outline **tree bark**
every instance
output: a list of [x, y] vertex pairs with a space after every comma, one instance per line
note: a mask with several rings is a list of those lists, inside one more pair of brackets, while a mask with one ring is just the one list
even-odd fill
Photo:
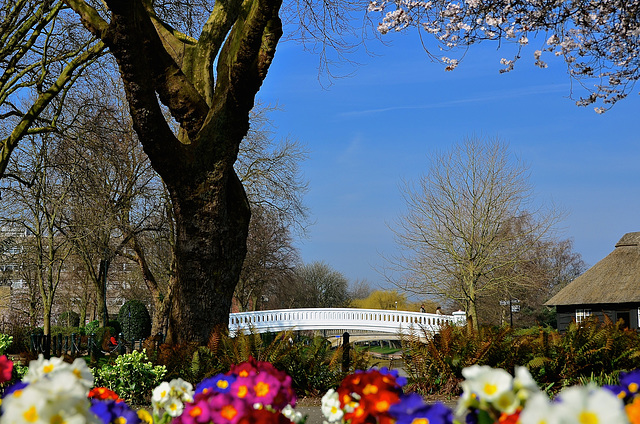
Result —
[[[168, 342], [191, 341], [206, 342], [213, 328], [227, 328], [233, 293], [239, 277], [246, 252], [246, 241], [250, 216], [249, 205], [243, 188], [232, 169], [218, 175], [214, 175], [202, 182], [199, 189], [187, 187], [170, 190], [172, 195], [177, 229], [175, 279], [172, 283], [171, 313], [167, 338]], [[184, 329], [193, 329], [187, 340], [183, 340]]]

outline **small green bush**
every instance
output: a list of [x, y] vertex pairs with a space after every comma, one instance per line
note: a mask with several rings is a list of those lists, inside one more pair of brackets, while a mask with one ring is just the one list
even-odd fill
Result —
[[80, 322], [80, 318], [79, 314], [74, 311], [65, 311], [59, 315], [57, 321], [57, 325], [63, 327], [79, 327]]
[[65, 336], [69, 336], [72, 334], [83, 334], [83, 330], [79, 327], [56, 326], [52, 326], [50, 332], [52, 336], [62, 335]]
[[132, 353], [118, 356], [113, 363], [107, 363], [98, 368], [93, 369], [95, 379], [94, 384], [97, 387], [105, 387], [114, 391], [126, 402], [137, 405], [150, 403], [151, 391], [163, 381], [166, 371], [166, 367], [162, 366], [154, 366], [148, 359], [146, 352], [133, 351]]
[[85, 334], [89, 335], [92, 334], [96, 333], [96, 332], [99, 327], [99, 321], [97, 320], [92, 320], [94, 321], [90, 321], [85, 327]]
[[4, 334], [0, 334], [0, 355], [4, 355], [6, 351], [12, 343], [13, 339], [13, 337], [9, 335]]
[[148, 337], [151, 333], [151, 318], [145, 304], [137, 300], [129, 300], [121, 307], [118, 316], [118, 321], [121, 325], [122, 331], [126, 340], [137, 340]]

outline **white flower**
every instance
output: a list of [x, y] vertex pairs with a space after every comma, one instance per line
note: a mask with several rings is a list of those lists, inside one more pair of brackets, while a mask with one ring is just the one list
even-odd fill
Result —
[[184, 405], [183, 402], [176, 398], [171, 398], [171, 399], [165, 407], [165, 411], [172, 417], [177, 417], [181, 415], [184, 409]]
[[2, 405], [3, 410], [2, 423], [48, 423], [89, 424], [101, 422], [95, 415], [90, 412], [90, 402], [87, 397], [88, 390], [74, 374], [71, 367], [60, 367], [63, 371], [53, 371], [59, 363], [55, 359], [51, 370], [49, 361], [38, 360], [32, 362], [33, 370], [32, 377], [38, 378], [22, 390], [18, 390], [5, 398]]
[[170, 401], [171, 397], [170, 395], [171, 387], [168, 382], [165, 381], [153, 389], [151, 398], [153, 409], [155, 414], [161, 415], [160, 412], [164, 412], [165, 408]]
[[559, 38], [558, 36], [554, 34], [547, 40], [547, 44], [550, 45], [555, 45], [559, 43]]
[[94, 377], [92, 373], [85, 360], [81, 358], [76, 358], [69, 368], [71, 372], [76, 378], [81, 385], [88, 389], [92, 389], [94, 382]]
[[527, 402], [526, 405], [520, 415], [519, 420], [520, 424], [558, 424], [558, 417], [555, 411], [555, 405], [549, 401], [549, 398], [543, 392], [538, 392], [533, 394]]
[[186, 402], [193, 402], [193, 395], [194, 391], [191, 383], [187, 382], [180, 378], [176, 379], [172, 379], [169, 385], [171, 389], [170, 393], [172, 396], [178, 397], [181, 401]]
[[514, 392], [510, 390], [506, 391], [503, 391], [497, 398], [493, 400], [492, 405], [499, 411], [510, 415], [516, 412], [516, 410], [520, 405], [520, 400], [516, 396]]
[[63, 359], [57, 357], [53, 357], [47, 361], [41, 353], [37, 360], [30, 361], [28, 372], [25, 376], [22, 381], [32, 383], [30, 382], [35, 382], [52, 375], [61, 371], [70, 370], [70, 365], [64, 362]]
[[341, 422], [344, 413], [340, 407], [340, 402], [338, 394], [334, 389], [331, 389], [323, 396], [321, 404], [321, 410], [323, 415], [329, 423]]
[[554, 406], [560, 423], [573, 424], [580, 424], [584, 423], [595, 424], [624, 423], [628, 423], [627, 417], [624, 411], [624, 406], [622, 400], [609, 391], [591, 384], [586, 386], [573, 386], [562, 391], [559, 395], [559, 402]]
[[526, 36], [522, 36], [519, 40], [519, 44], [524, 45], [528, 44], [528, 38]]
[[515, 390], [518, 397], [521, 401], [526, 400], [534, 394], [540, 392], [540, 390], [537, 384], [531, 375], [526, 367], [518, 366], [515, 369], [515, 375], [513, 381], [514, 390]]
[[513, 387], [512, 382], [513, 378], [509, 373], [502, 369], [494, 369], [488, 366], [483, 366], [475, 365], [464, 369], [462, 373], [466, 380], [462, 384], [462, 388], [464, 392], [468, 392], [476, 395], [480, 402], [492, 402], [502, 396], [504, 392], [511, 391]]
[[305, 417], [301, 412], [297, 411], [290, 405], [286, 405], [282, 410], [281, 412], [285, 417], [291, 421], [296, 424], [299, 424], [304, 421]]

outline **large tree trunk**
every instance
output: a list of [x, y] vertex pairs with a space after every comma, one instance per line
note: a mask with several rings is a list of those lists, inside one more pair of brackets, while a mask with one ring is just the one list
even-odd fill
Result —
[[[188, 186], [171, 189], [177, 228], [175, 280], [172, 285], [172, 302], [168, 336], [168, 342], [206, 342], [213, 328], [227, 328], [233, 293], [239, 278], [246, 251], [246, 242], [250, 217], [250, 207], [243, 188], [231, 166], [223, 171], [210, 173], [208, 178], [196, 186]], [[185, 334], [185, 329], [195, 329], [189, 335]]]
[[[227, 326], [232, 296], [239, 277], [246, 250], [250, 211], [244, 190], [233, 169], [241, 142], [249, 128], [249, 113], [274, 56], [276, 46], [282, 34], [282, 24], [278, 15], [282, 0], [231, 0], [216, 3], [198, 42], [177, 35], [155, 17], [152, 3], [139, 0], [104, 0], [109, 7], [110, 22], [106, 22], [96, 11], [80, 0], [66, 0], [83, 19], [85, 26], [104, 41], [118, 62], [135, 130], [154, 168], [164, 180], [172, 198], [176, 222], [175, 271], [171, 285], [172, 295], [168, 335], [168, 342], [179, 343], [195, 342], [205, 344], [214, 327]], [[174, 120], [180, 124], [180, 132], [177, 137], [167, 123], [158, 99], [170, 110]]]

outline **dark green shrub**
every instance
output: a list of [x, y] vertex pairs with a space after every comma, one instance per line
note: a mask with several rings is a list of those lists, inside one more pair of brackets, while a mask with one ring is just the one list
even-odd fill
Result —
[[74, 311], [65, 311], [59, 315], [57, 321], [57, 325], [61, 327], [79, 327], [80, 321], [79, 314]]
[[118, 314], [118, 321], [121, 326], [122, 332], [127, 341], [133, 340], [137, 340], [148, 337], [151, 333], [151, 318], [145, 304], [137, 300], [128, 300], [121, 308]]

